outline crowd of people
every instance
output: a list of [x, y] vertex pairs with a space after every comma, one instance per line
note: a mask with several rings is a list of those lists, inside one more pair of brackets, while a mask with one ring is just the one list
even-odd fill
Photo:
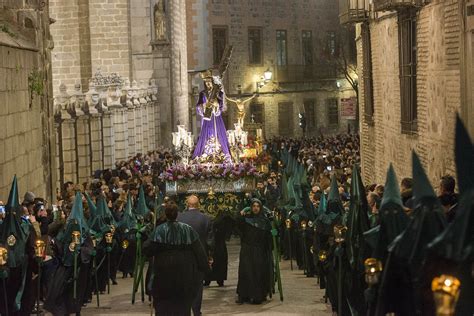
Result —
[[[428, 244], [450, 227], [457, 225], [460, 196], [454, 192], [456, 184], [452, 176], [443, 176], [435, 195], [415, 155], [413, 178], [404, 178], [399, 184], [391, 167], [388, 172], [386, 183], [363, 185], [358, 167], [360, 159], [358, 134], [343, 134], [334, 136], [300, 139], [275, 138], [265, 144], [264, 149], [270, 156], [269, 172], [257, 180], [255, 191], [242, 196], [239, 208], [212, 218], [201, 211], [197, 195], [188, 196], [186, 209], [179, 209], [176, 197], [166, 196], [164, 179], [160, 175], [179, 160], [171, 151], [163, 148], [117, 163], [115, 169], [97, 171], [91, 181], [81, 184], [66, 182], [57, 193], [57, 201], [49, 202], [27, 191], [20, 205], [15, 179], [5, 208], [0, 228], [1, 244], [9, 251], [1, 276], [6, 285], [0, 298], [0, 314], [23, 315], [35, 312], [37, 296], [43, 308], [55, 315], [79, 314], [85, 304], [100, 304], [100, 296], [110, 291], [110, 287], [118, 283], [117, 273], [133, 278], [133, 300], [141, 292], [141, 300], [151, 299], [158, 315], [200, 315], [203, 288], [215, 280], [222, 287], [227, 277], [227, 255], [226, 242], [234, 231], [239, 234], [241, 243], [236, 303], [260, 304], [275, 292], [280, 254], [308, 277], [316, 277], [334, 313], [351, 316], [353, 310], [360, 314], [381, 315], [392, 312], [398, 315], [414, 315], [422, 311], [433, 312], [433, 301], [426, 297], [426, 283], [420, 285], [415, 273], [424, 270]], [[390, 262], [390, 268], [378, 282], [367, 284], [364, 280], [364, 261], [371, 257], [385, 265]], [[434, 250], [431, 256], [464, 268], [468, 259], [452, 258]], [[35, 250], [36, 240], [43, 240], [46, 247], [40, 259]], [[472, 310], [472, 306], [461, 293], [462, 311]], [[458, 170], [459, 188], [472, 193], [473, 188], [462, 184], [462, 174]], [[459, 246], [468, 249], [469, 232], [465, 232]], [[408, 295], [425, 295], [422, 306]], [[401, 285], [410, 288], [404, 294], [394, 293]], [[342, 242], [335, 234], [338, 229], [344, 237]], [[432, 260], [431, 273], [439, 267]], [[465, 215], [471, 209], [462, 211], [466, 220], [473, 216]], [[396, 299], [405, 299], [406, 304], [397, 304]], [[435, 246], [449, 242], [448, 236]], [[36, 277], [41, 269], [40, 287]], [[410, 224], [413, 230], [404, 233]], [[473, 206], [465, 202], [464, 209]]]

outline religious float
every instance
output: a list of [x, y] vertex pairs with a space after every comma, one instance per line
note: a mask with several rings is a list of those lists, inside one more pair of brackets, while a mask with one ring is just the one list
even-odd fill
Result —
[[234, 124], [234, 130], [226, 130], [221, 113], [226, 110], [225, 102], [227, 98], [225, 94], [221, 79], [230, 58], [231, 47], [225, 53], [217, 74], [214, 74], [212, 70], [206, 70], [200, 74], [204, 82], [204, 90], [200, 92], [196, 108], [198, 114], [201, 118], [201, 127], [199, 136], [195, 145], [192, 133], [187, 131], [184, 125], [177, 125], [177, 132], [172, 133], [172, 141], [175, 155], [179, 157], [179, 161], [165, 170], [161, 176], [166, 183], [166, 194], [172, 196], [178, 196], [178, 202], [183, 203], [186, 195], [195, 194], [200, 198], [201, 206], [209, 215], [216, 216], [223, 211], [232, 211], [241, 206], [246, 193], [255, 191], [256, 181], [263, 176], [268, 169], [269, 158], [262, 148], [263, 137], [261, 129], [257, 129], [254, 136], [243, 129], [243, 104], [240, 100], [238, 122]]

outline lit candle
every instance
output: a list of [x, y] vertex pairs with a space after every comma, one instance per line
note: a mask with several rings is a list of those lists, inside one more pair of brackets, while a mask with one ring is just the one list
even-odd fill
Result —
[[258, 129], [257, 128], [256, 133], [257, 138], [261, 140], [262, 138], [262, 129]]

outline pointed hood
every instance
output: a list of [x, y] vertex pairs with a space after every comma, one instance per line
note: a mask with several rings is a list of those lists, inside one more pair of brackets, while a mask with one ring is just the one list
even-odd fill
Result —
[[92, 200], [90, 196], [86, 191], [84, 194], [86, 198], [89, 210], [90, 216], [92, 218], [96, 216], [97, 216], [97, 208], [93, 201]]
[[91, 230], [92, 229], [95, 233], [99, 234], [103, 234], [109, 231], [110, 231], [110, 226], [108, 226], [105, 220], [105, 214], [106, 212], [104, 207], [105, 203], [105, 201], [103, 197], [99, 197], [97, 201], [97, 206], [95, 214], [95, 216], [91, 216], [88, 223]]
[[80, 192], [77, 192], [75, 198], [73, 205], [72, 210], [66, 222], [66, 232], [69, 232], [69, 235], [65, 235], [69, 238], [72, 231], [77, 230], [81, 233], [81, 239], [84, 240], [85, 238], [84, 234], [86, 234], [89, 229], [84, 217], [82, 200], [82, 196]]
[[474, 148], [473, 143], [466, 128], [458, 115], [456, 118], [456, 127], [455, 150], [455, 158], [458, 182], [458, 186], [460, 194], [462, 195], [466, 192], [474, 189]]
[[8, 257], [7, 262], [9, 267], [12, 268], [16, 267], [22, 264], [24, 258], [26, 241], [28, 237], [28, 233], [23, 230], [21, 226], [20, 217], [22, 210], [19, 203], [17, 181], [16, 175], [13, 180], [7, 204], [5, 207], [5, 218], [1, 226], [1, 242], [8, 251]]
[[335, 174], [333, 174], [331, 178], [331, 180], [330, 191], [329, 191], [327, 204], [326, 213], [335, 213], [342, 216], [344, 212], [344, 210], [340, 196], [339, 192], [339, 188], [337, 182]]
[[316, 215], [324, 214], [326, 211], [327, 205], [327, 201], [325, 193], [323, 192], [321, 195], [320, 202], [317, 211], [318, 214]]
[[98, 200], [97, 203], [98, 207], [97, 212], [99, 215], [103, 217], [104, 221], [107, 225], [112, 225], [116, 227], [118, 225], [117, 224], [109, 208], [105, 199], [101, 196]]
[[136, 228], [136, 220], [134, 215], [132, 212], [132, 200], [130, 194], [128, 194], [127, 201], [123, 214], [123, 216], [121, 220], [118, 225], [125, 233], [132, 229]]
[[474, 147], [467, 131], [459, 117], [457, 117], [456, 128], [455, 153], [456, 166], [458, 178], [458, 185], [461, 195], [454, 220], [441, 235], [434, 240], [430, 245], [430, 249], [440, 257], [457, 262], [462, 262], [466, 260], [474, 260]]
[[403, 207], [403, 203], [401, 198], [400, 191], [397, 178], [392, 164], [390, 164], [387, 174], [384, 190], [384, 192], [380, 208], [383, 208], [385, 204], [392, 203], [397, 204]]
[[420, 201], [427, 198], [432, 198], [436, 199], [436, 195], [430, 183], [426, 174], [419, 158], [417, 154], [413, 150], [412, 155], [412, 161], [413, 185], [413, 194], [415, 202], [416, 207]]
[[442, 233], [447, 224], [442, 206], [439, 202], [417, 155], [414, 151], [412, 154], [413, 182], [414, 180], [413, 190], [416, 202], [416, 207], [413, 212], [412, 218], [406, 230], [396, 239], [391, 247], [398, 258], [400, 258], [416, 271], [421, 267], [422, 261], [425, 257], [428, 244], [435, 238]]
[[384, 194], [381, 206], [379, 210], [380, 226], [380, 231], [377, 237], [377, 242], [374, 257], [384, 261], [389, 246], [396, 237], [408, 226], [409, 218], [404, 210], [397, 181], [397, 178], [393, 167], [391, 164], [387, 172], [387, 177], [385, 185]]
[[140, 186], [138, 200], [138, 202], [135, 210], [135, 214], [142, 217], [146, 215], [149, 211], [146, 205], [144, 190], [143, 186]]
[[351, 186], [351, 196], [347, 227], [348, 227], [347, 236], [347, 245], [346, 249], [349, 261], [353, 270], [363, 271], [364, 267], [364, 260], [370, 255], [363, 236], [364, 233], [369, 230], [370, 226], [368, 215], [368, 204], [363, 183], [360, 175], [358, 166], [354, 165], [352, 173]]

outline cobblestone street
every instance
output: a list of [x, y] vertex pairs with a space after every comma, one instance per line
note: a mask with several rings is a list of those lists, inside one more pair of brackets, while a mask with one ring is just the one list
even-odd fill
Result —
[[[235, 304], [237, 282], [238, 260], [240, 247], [238, 239], [233, 239], [228, 243], [229, 261], [229, 267], [228, 280], [221, 289], [214, 281], [210, 287], [204, 289], [204, 295], [202, 311], [204, 315], [310, 315], [324, 316], [331, 314], [323, 298], [324, 292], [317, 286], [315, 278], [305, 278], [302, 272], [297, 270], [291, 271], [289, 262], [284, 260], [281, 264], [282, 279], [285, 297], [284, 302], [280, 302], [278, 294], [268, 301], [260, 305], [252, 305], [248, 304], [240, 305]], [[131, 289], [132, 279], [118, 279], [119, 285], [112, 286], [110, 295], [101, 295], [101, 309], [96, 309], [95, 300], [83, 310], [83, 315], [150, 315], [151, 311], [149, 305], [139, 302], [131, 306]]]

